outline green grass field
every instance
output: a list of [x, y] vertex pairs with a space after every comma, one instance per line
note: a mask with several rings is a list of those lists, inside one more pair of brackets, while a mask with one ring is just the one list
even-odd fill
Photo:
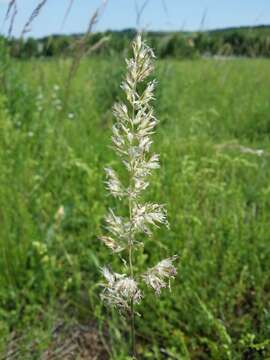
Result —
[[[266, 60], [203, 60], [183, 61], [168, 60], [157, 63], [155, 75], [159, 82], [155, 107], [160, 122], [154, 140], [154, 148], [161, 156], [161, 168], [154, 175], [146, 198], [166, 204], [171, 227], [169, 231], [162, 229], [155, 231], [153, 238], [145, 244], [145, 256], [139, 255], [137, 264], [142, 267], [176, 253], [180, 255], [177, 278], [172, 285], [172, 292], [163, 292], [158, 300], [150, 291], [138, 309], [142, 317], [136, 318], [137, 336], [137, 350], [142, 359], [270, 359], [270, 274], [269, 270], [270, 256], [270, 157], [270, 63]], [[15, 347], [13, 359], [30, 360], [41, 359], [47, 349], [54, 346], [53, 330], [60, 320], [68, 328], [75, 323], [92, 324], [104, 347], [110, 349], [112, 359], [128, 359], [128, 325], [117, 313], [104, 308], [99, 299], [101, 274], [98, 267], [111, 263], [116, 271], [121, 262], [110, 254], [97, 238], [102, 231], [103, 219], [108, 206], [118, 207], [104, 189], [104, 166], [119, 164], [110, 145], [112, 119], [111, 108], [113, 102], [122, 96], [119, 86], [125, 67], [124, 59], [99, 59], [83, 60], [71, 84], [68, 100], [64, 105], [66, 82], [70, 61], [61, 59], [52, 61], [3, 62], [0, 72], [1, 79], [0, 104], [0, 354]]]

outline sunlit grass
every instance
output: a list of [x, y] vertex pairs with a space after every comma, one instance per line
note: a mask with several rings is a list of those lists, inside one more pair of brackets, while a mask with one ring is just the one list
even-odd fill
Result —
[[[138, 321], [138, 352], [150, 359], [168, 358], [169, 353], [180, 359], [240, 359], [249, 356], [267, 356], [267, 343], [263, 354], [262, 345], [269, 337], [269, 243], [270, 185], [269, 155], [270, 113], [269, 90], [270, 77], [269, 62], [265, 60], [238, 60], [224, 61], [206, 60], [178, 62], [172, 60], [159, 62], [155, 75], [159, 82], [157, 97], [157, 115], [160, 121], [155, 139], [155, 150], [161, 154], [161, 169], [152, 179], [153, 184], [147, 198], [167, 205], [171, 232], [160, 230], [145, 245], [147, 259], [153, 263], [158, 262], [160, 252], [165, 256], [180, 252], [179, 274], [171, 296], [162, 296], [158, 302], [149, 292], [142, 310], [143, 318]], [[40, 336], [40, 342], [35, 351], [39, 355], [49, 343], [52, 324], [64, 315], [68, 320], [75, 317], [84, 322], [93, 318], [109, 327], [116, 358], [120, 360], [120, 336], [112, 325], [119, 320], [112, 314], [106, 314], [98, 299], [99, 266], [103, 263], [112, 263], [116, 271], [118, 262], [105, 252], [96, 236], [101, 233], [102, 219], [106, 208], [115, 205], [105, 194], [103, 166], [107, 164], [116, 165], [110, 147], [110, 130], [112, 122], [110, 107], [120, 96], [119, 85], [125, 64], [121, 59], [83, 61], [71, 85], [71, 95], [65, 113], [57, 109], [57, 104], [63, 104], [68, 66], [68, 60], [36, 61], [13, 63], [8, 70], [5, 89], [1, 90], [0, 121], [1, 134], [0, 141], [0, 329], [3, 348], [9, 331], [15, 329], [24, 334], [26, 324]], [[55, 215], [61, 205], [65, 213], [59, 226], [55, 226]], [[241, 152], [240, 145], [253, 150], [265, 150], [262, 156]], [[30, 349], [31, 335], [26, 331], [25, 350]], [[122, 347], [123, 359], [127, 350]]]

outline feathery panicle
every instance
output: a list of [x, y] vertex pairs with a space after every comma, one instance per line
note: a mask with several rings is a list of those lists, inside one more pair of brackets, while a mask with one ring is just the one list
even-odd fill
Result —
[[148, 179], [154, 169], [159, 168], [159, 155], [151, 152], [152, 141], [151, 136], [154, 132], [157, 121], [151, 103], [154, 99], [154, 92], [156, 85], [156, 80], [145, 83], [146, 79], [152, 72], [154, 55], [152, 50], [142, 40], [139, 34], [133, 43], [133, 57], [127, 61], [127, 74], [121, 86], [126, 96], [126, 103], [120, 102], [114, 105], [113, 112], [116, 120], [112, 130], [112, 139], [113, 145], [127, 172], [128, 185], [125, 187], [114, 169], [105, 167], [106, 177], [106, 186], [112, 196], [122, 201], [128, 208], [129, 218], [118, 216], [111, 208], [105, 219], [106, 228], [110, 235], [101, 236], [100, 240], [114, 252], [123, 252], [122, 259], [127, 256], [128, 267], [123, 275], [111, 272], [106, 268], [101, 269], [106, 281], [101, 297], [106, 303], [130, 314], [131, 321], [132, 354], [135, 358], [134, 311], [134, 306], [140, 303], [142, 296], [142, 292], [139, 288], [139, 280], [143, 279], [158, 295], [162, 288], [168, 287], [171, 279], [176, 275], [176, 270], [172, 263], [176, 260], [176, 256], [163, 260], [142, 275], [134, 273], [133, 264], [133, 253], [136, 248], [136, 235], [142, 233], [151, 236], [151, 227], [158, 227], [163, 224], [168, 227], [166, 208], [162, 205], [151, 203], [144, 203], [141, 197], [143, 192], [149, 185]]

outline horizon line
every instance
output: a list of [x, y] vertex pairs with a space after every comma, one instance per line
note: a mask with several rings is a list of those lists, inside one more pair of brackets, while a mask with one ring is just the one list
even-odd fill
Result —
[[[141, 32], [146, 33], [202, 33], [219, 31], [243, 29], [249, 29], [270, 28], [270, 24], [263, 23], [258, 25], [245, 25], [222, 27], [216, 27], [204, 29], [181, 29], [177, 30], [155, 29], [149, 29]], [[56, 32], [41, 36], [37, 36], [28, 34], [23, 38], [33, 38], [38, 40], [50, 37], [59, 36], [81, 36], [85, 34], [85, 32], [73, 32], [67, 33]], [[119, 33], [124, 32], [139, 32], [134, 26], [129, 28], [115, 29], [109, 28], [105, 30], [92, 30], [92, 34], [111, 32]], [[17, 36], [11, 36], [10, 39], [21, 39], [21, 37]], [[8, 38], [5, 34], [0, 34], [1, 37]]]

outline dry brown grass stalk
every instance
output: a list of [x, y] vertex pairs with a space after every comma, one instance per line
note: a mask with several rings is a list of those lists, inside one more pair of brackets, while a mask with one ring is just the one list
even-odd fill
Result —
[[38, 4], [34, 9], [31, 14], [29, 18], [25, 24], [22, 31], [21, 36], [22, 36], [26, 33], [31, 31], [30, 25], [31, 25], [34, 20], [40, 13], [42, 9], [47, 2], [47, 0], [43, 0], [38, 3]]
[[141, 6], [139, 6], [138, 2], [135, 0], [135, 4], [136, 18], [136, 27], [139, 32], [140, 30], [141, 18], [145, 9], [149, 2], [149, 0], [145, 0]]
[[73, 60], [71, 64], [67, 79], [65, 89], [65, 93], [63, 110], [65, 111], [66, 110], [66, 106], [69, 98], [72, 79], [73, 79], [78, 69], [81, 60], [83, 56], [87, 51], [87, 41], [89, 37], [92, 32], [94, 27], [97, 23], [100, 17], [108, 2], [108, 0], [102, 0], [100, 6], [96, 9], [94, 13], [91, 17], [86, 31], [83, 37], [78, 40], [77, 41], [75, 45], [75, 55]]
[[101, 49], [104, 45], [105, 44], [110, 40], [111, 36], [105, 36], [103, 37], [97, 42], [92, 46], [90, 48], [87, 53], [87, 54], [91, 54]]
[[7, 21], [11, 12], [12, 8], [16, 5], [16, 0], [10, 0], [8, 4], [8, 8], [6, 13], [4, 21]]
[[64, 25], [71, 11], [73, 4], [74, 4], [74, 0], [70, 0], [66, 11], [62, 22], [61, 28], [63, 28]]
[[17, 10], [17, 4], [16, 0], [10, 0], [8, 4], [8, 7], [5, 16], [3, 24], [10, 18], [10, 20], [8, 32], [8, 36], [10, 39], [14, 25], [15, 19], [18, 11]]

